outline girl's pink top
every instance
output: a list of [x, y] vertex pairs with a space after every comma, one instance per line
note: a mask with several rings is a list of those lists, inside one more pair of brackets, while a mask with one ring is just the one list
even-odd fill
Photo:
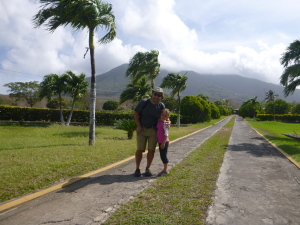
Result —
[[164, 137], [167, 136], [167, 138], [166, 142], [169, 142], [168, 135], [168, 129], [165, 124], [163, 120], [158, 120], [157, 126], [157, 130], [156, 132], [158, 140], [158, 143], [162, 143], [164, 141]]

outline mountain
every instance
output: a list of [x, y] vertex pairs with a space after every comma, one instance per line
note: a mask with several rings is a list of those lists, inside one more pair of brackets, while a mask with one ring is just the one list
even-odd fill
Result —
[[[255, 79], [243, 77], [239, 75], [234, 75], [226, 74], [222, 75], [204, 74], [199, 74], [189, 70], [187, 74], [188, 78], [186, 90], [182, 92], [182, 96], [203, 94], [209, 97], [209, 100], [213, 101], [225, 99], [230, 100], [238, 106], [249, 99], [254, 98], [256, 95], [258, 101], [263, 101], [266, 97], [265, 93], [270, 90], [272, 90], [280, 96], [277, 97], [286, 100], [284, 101], [293, 102], [300, 102], [300, 90], [296, 90], [294, 94], [285, 98], [283, 94], [283, 87], [281, 86], [265, 82]], [[125, 77], [125, 74], [129, 64], [123, 64], [105, 73], [96, 76], [97, 88], [97, 96], [113, 96], [118, 97], [126, 87], [127, 83], [129, 83], [129, 78]], [[173, 71], [168, 71], [161, 69], [160, 74], [155, 80], [156, 86], [159, 86], [166, 75]], [[185, 74], [187, 71], [181, 71], [180, 74]], [[165, 90], [166, 94], [170, 93], [170, 90]], [[90, 77], [85, 79], [90, 82]]]

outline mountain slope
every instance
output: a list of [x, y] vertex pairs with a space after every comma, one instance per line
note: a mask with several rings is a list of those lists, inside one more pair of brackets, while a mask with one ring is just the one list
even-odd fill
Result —
[[[258, 101], [263, 101], [265, 98], [265, 93], [269, 90], [273, 90], [280, 98], [290, 102], [294, 101], [296, 102], [300, 102], [300, 90], [296, 90], [294, 94], [284, 99], [283, 91], [283, 87], [281, 86], [265, 82], [255, 79], [243, 77], [239, 75], [222, 75], [200, 74], [190, 71], [186, 74], [188, 76], [187, 89], [182, 92], [182, 96], [203, 94], [209, 97], [211, 101], [226, 99], [230, 99], [238, 105], [247, 100], [256, 96]], [[97, 88], [97, 96], [114, 96], [118, 97], [122, 91], [126, 89], [126, 85], [129, 81], [129, 78], [125, 77], [125, 74], [129, 64], [123, 64], [105, 73], [96, 76]], [[171, 71], [161, 70], [160, 75], [155, 80], [155, 85], [158, 86], [161, 84], [163, 78]], [[185, 74], [186, 71], [178, 73]], [[171, 91], [165, 90], [167, 94]], [[90, 81], [90, 77], [85, 80]]]

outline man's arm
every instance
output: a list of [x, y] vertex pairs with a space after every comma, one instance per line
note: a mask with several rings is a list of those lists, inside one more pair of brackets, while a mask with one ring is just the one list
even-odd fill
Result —
[[140, 123], [139, 119], [139, 115], [135, 110], [134, 113], [134, 120], [137, 126], [137, 129], [136, 130], [138, 135], [143, 129]]

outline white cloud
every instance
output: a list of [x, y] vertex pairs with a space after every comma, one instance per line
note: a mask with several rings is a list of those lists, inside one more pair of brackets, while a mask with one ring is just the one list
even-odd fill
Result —
[[[298, 38], [297, 23], [300, 18], [300, 4], [295, 0], [263, 0], [244, 1], [236, 0], [229, 1], [213, 0], [208, 1], [200, 0], [110, 0], [113, 6], [117, 23], [117, 38], [112, 42], [106, 45], [96, 45], [95, 53], [96, 61], [96, 73], [100, 74], [129, 61], [137, 51], [148, 51], [155, 48], [160, 51], [159, 59], [162, 68], [175, 72], [192, 70], [199, 73], [238, 74], [277, 84], [282, 71], [279, 59], [289, 43]], [[89, 53], [83, 59], [88, 43], [88, 32], [75, 32], [69, 28], [58, 28], [54, 33], [50, 34], [43, 28], [33, 29], [32, 18], [37, 12], [40, 5], [37, 0], [13, 0], [0, 2], [0, 29], [5, 32], [0, 37], [0, 93], [6, 93], [2, 85], [8, 82], [42, 80], [43, 76], [50, 73], [62, 74], [68, 69], [78, 74], [83, 72], [90, 77], [90, 66]], [[101, 37], [101, 32], [96, 34], [95, 40]]]

